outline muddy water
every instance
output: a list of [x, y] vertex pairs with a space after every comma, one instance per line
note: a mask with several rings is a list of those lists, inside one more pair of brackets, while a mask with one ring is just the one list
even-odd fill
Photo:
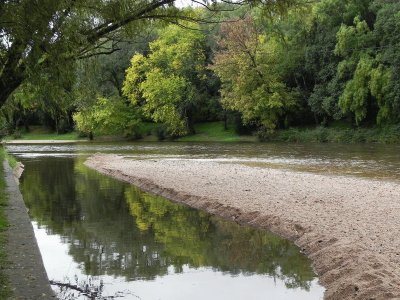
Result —
[[95, 295], [95, 299], [111, 299], [116, 296], [122, 299], [322, 299], [324, 289], [318, 284], [309, 262], [291, 242], [268, 233], [232, 223], [143, 192], [133, 186], [112, 179], [87, 168], [82, 164], [89, 152], [119, 152], [129, 156], [133, 159], [159, 157], [170, 159], [189, 157], [200, 159], [242, 160], [246, 156], [238, 151], [230, 156], [223, 146], [217, 150], [207, 145], [198, 145], [184, 149], [177, 147], [160, 149], [152, 145], [133, 146], [125, 144], [116, 145], [92, 145], [73, 146], [21, 146], [8, 148], [25, 164], [25, 171], [21, 180], [21, 190], [30, 213], [39, 245], [49, 278], [56, 283], [68, 284], [69, 288], [52, 285], [61, 299], [89, 299], [85, 294]]

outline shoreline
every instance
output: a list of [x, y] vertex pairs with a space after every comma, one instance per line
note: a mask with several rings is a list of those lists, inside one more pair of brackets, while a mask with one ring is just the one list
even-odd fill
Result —
[[5, 208], [5, 213], [9, 223], [9, 227], [6, 231], [6, 237], [7, 241], [5, 247], [8, 263], [5, 269], [5, 273], [9, 280], [9, 287], [12, 293], [12, 299], [56, 299], [55, 295], [50, 286], [46, 271], [44, 267], [41, 255], [27, 210], [18, 186], [18, 178], [23, 171], [22, 164], [19, 164], [15, 170], [12, 170], [7, 161], [4, 159], [3, 166], [6, 183], [6, 191], [8, 198], [8, 204]]
[[2, 144], [5, 145], [11, 145], [38, 144], [74, 144], [78, 143], [85, 142], [85, 140], [8, 140], [10, 141], [5, 140], [7, 141], [2, 141]]
[[373, 181], [354, 177], [332, 176], [251, 167], [240, 165], [231, 165], [192, 160], [134, 160], [115, 155], [93, 155], [85, 162], [87, 166], [105, 174], [135, 185], [148, 192], [160, 195], [173, 201], [185, 204], [234, 221], [270, 231], [293, 241], [311, 260], [321, 283], [326, 289], [324, 299], [392, 299], [400, 297], [400, 271], [397, 266], [400, 262], [400, 253], [397, 252], [400, 242], [396, 234], [400, 220], [400, 187], [398, 183]]

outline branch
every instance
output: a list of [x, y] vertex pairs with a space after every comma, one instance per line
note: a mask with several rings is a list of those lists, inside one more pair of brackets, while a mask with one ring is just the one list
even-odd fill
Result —
[[236, 8], [233, 8], [233, 7], [229, 9], [215, 8], [217, 9], [212, 8], [208, 5], [207, 4], [200, 1], [195, 0], [191, 0], [191, 2], [195, 3], [203, 7], [209, 11], [214, 12], [231, 12], [236, 10]]
[[79, 59], [83, 59], [88, 58], [95, 56], [102, 55], [108, 55], [113, 53], [122, 49], [123, 48], [113, 48], [108, 51], [95, 52], [90, 54], [78, 56], [75, 58]]
[[89, 43], [93, 43], [102, 37], [136, 20], [143, 18], [146, 14], [151, 12], [167, 4], [171, 4], [176, 0], [162, 0], [158, 2], [153, 2], [139, 10], [134, 14], [130, 15], [119, 21], [114, 23], [108, 21], [101, 25], [91, 30], [91, 32], [87, 34], [87, 39]]

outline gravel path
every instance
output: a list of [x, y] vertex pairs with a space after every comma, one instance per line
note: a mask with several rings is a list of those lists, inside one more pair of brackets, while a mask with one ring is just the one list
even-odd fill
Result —
[[146, 190], [212, 213], [274, 232], [292, 240], [311, 258], [322, 285], [326, 287], [325, 299], [400, 299], [400, 184], [395, 182], [371, 180], [354, 177], [323, 175], [254, 167], [203, 160], [173, 160], [169, 159], [135, 160], [116, 155], [98, 155], [89, 158], [85, 164], [103, 173], [134, 184]]

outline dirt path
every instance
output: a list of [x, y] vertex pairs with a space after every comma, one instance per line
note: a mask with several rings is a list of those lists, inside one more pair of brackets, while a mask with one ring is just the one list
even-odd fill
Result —
[[321, 175], [280, 170], [250, 167], [236, 164], [226, 164], [202, 160], [135, 160], [116, 155], [95, 155], [88, 159], [86, 165], [103, 173], [134, 184], [145, 190], [161, 195], [172, 200], [185, 203], [193, 207], [203, 209], [211, 213], [272, 231], [292, 240], [311, 258], [322, 285], [326, 287], [325, 299], [400, 299], [400, 184], [395, 182], [371, 180], [353, 177]]
[[6, 274], [10, 280], [11, 289], [13, 293], [12, 298], [17, 300], [28, 299], [55, 299], [54, 295], [49, 284], [46, 272], [44, 268], [40, 252], [36, 241], [31, 223], [17, 183], [10, 167], [6, 161], [3, 166], [5, 171], [7, 188], [6, 189], [8, 196], [8, 205], [5, 210], [10, 225], [6, 233], [8, 243], [6, 244], [7, 257], [10, 263], [6, 270]]

